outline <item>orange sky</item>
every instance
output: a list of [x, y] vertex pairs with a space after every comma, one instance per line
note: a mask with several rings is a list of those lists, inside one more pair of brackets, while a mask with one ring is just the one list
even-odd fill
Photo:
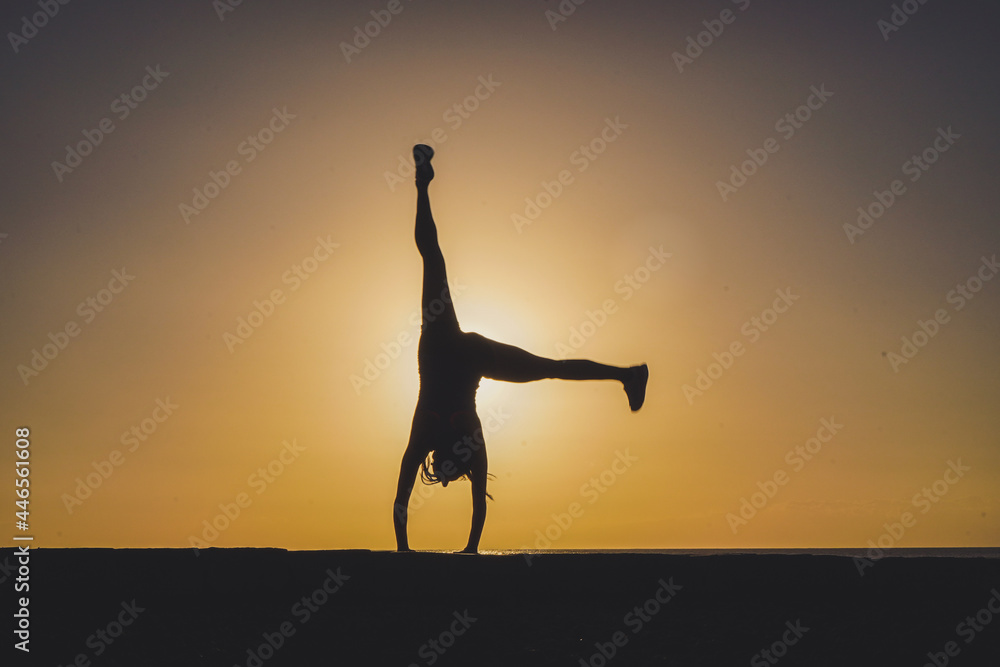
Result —
[[[648, 362], [651, 374], [646, 407], [634, 415], [615, 383], [483, 383], [479, 396], [494, 481], [482, 548], [847, 547], [878, 540], [907, 511], [915, 517], [897, 546], [996, 546], [1000, 537], [997, 332], [1000, 321], [994, 164], [996, 84], [986, 69], [996, 46], [972, 8], [928, 4], [886, 40], [877, 25], [892, 10], [863, 3], [690, 3], [677, 11], [652, 2], [586, 3], [562, 21], [545, 15], [557, 2], [408, 2], [357, 52], [343, 47], [387, 4], [302, 2], [244, 4], [219, 18], [208, 3], [129, 3], [111, 18], [87, 4], [70, 5], [2, 63], [8, 87], [1, 260], [5, 371], [0, 378], [6, 446], [0, 449], [0, 484], [14, 485], [14, 428], [31, 428], [31, 523], [37, 546], [181, 547], [192, 544], [392, 549], [391, 499], [417, 393], [416, 348], [420, 260], [413, 243], [414, 191], [404, 163], [414, 142], [429, 141], [437, 150], [431, 198], [463, 328], [551, 357], [577, 356], [620, 365]], [[410, 545], [418, 549], [461, 548], [469, 532], [469, 486], [417, 488], [411, 508]], [[689, 64], [675, 58], [728, 7], [732, 20]], [[66, 145], [101, 139], [69, 172]], [[877, 213], [892, 198], [884, 213], [858, 229], [858, 206]], [[34, 5], [4, 10], [11, 30]]]

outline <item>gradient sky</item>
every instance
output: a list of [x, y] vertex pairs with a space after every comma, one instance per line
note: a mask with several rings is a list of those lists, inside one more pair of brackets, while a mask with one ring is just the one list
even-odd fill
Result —
[[[906, 511], [913, 515], [897, 546], [996, 546], [1000, 541], [1000, 283], [990, 262], [1000, 252], [995, 9], [977, 1], [927, 3], [891, 32], [892, 2], [588, 1], [557, 21], [558, 2], [414, 1], [390, 2], [248, 1], [221, 16], [211, 1], [64, 4], [29, 40], [5, 40], [0, 275], [3, 281], [1, 484], [13, 489], [14, 428], [27, 425], [32, 432], [31, 523], [37, 546], [183, 547], [195, 536], [215, 546], [276, 546], [296, 549], [393, 548], [391, 502], [418, 388], [416, 346], [421, 261], [413, 243], [414, 189], [403, 165], [413, 143], [428, 140], [438, 149], [432, 202], [463, 328], [546, 355], [583, 357], [620, 365], [648, 362], [651, 374], [646, 406], [634, 415], [615, 383], [483, 383], [479, 396], [494, 481], [482, 548], [852, 547], [878, 540]], [[469, 530], [469, 485], [415, 489], [409, 543], [416, 549], [461, 548]], [[233, 343], [239, 322], [278, 289], [282, 300], [245, 341]], [[38, 5], [22, 0], [3, 5], [0, 27], [19, 33]], [[101, 140], [70, 172], [54, 167], [86, 134]], [[51, 336], [66, 345], [36, 375], [24, 373]], [[242, 497], [244, 508], [217, 537], [203, 531], [222, 511]], [[214, 174], [224, 185], [197, 215], [183, 214]], [[374, 18], [392, 19], [354, 53], [344, 47]], [[895, 199], [866, 229], [853, 230], [859, 209]], [[112, 471], [85, 499], [76, 489], [100, 468]], [[930, 148], [925, 171], [910, 161]], [[119, 98], [139, 86], [133, 109]]]

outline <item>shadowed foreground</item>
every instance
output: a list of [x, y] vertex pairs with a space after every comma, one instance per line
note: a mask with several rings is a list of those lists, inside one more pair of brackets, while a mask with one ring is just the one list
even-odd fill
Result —
[[[854, 559], [840, 556], [772, 555], [550, 554], [527, 556], [350, 551], [290, 552], [273, 549], [146, 550], [41, 550], [31, 552], [31, 657], [14, 650], [16, 664], [71, 665], [81, 654], [93, 665], [401, 665], [605, 665], [748, 665], [924, 665], [951, 640], [958, 652], [948, 662], [963, 667], [988, 664], [1000, 653], [1000, 616], [987, 607], [1000, 585], [1000, 560], [993, 558], [884, 558], [859, 575]], [[13, 575], [4, 582], [6, 600], [13, 596]], [[14, 562], [10, 549], [2, 549], [0, 562]], [[981, 630], [963, 624], [969, 616]], [[10, 638], [11, 615], [3, 632]], [[1000, 593], [991, 604], [1000, 611]]]

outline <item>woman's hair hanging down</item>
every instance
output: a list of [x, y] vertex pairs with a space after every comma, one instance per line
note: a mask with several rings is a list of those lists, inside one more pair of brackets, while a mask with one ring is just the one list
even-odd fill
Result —
[[[454, 448], [443, 447], [431, 451], [422, 463], [421, 470], [421, 479], [424, 484], [430, 485], [440, 483], [444, 486], [451, 482], [470, 477], [471, 469], [467, 461], [456, 455]], [[487, 497], [492, 500], [492, 494], [486, 493]], [[493, 474], [489, 474], [488, 478], [495, 478]]]

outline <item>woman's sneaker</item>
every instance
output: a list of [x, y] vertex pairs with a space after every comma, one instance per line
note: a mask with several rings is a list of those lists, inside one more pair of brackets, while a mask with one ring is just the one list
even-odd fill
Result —
[[629, 368], [629, 378], [623, 382], [624, 388], [628, 398], [630, 407], [633, 412], [639, 410], [642, 406], [644, 402], [647, 382], [648, 380], [648, 366], [645, 364]]
[[430, 163], [434, 155], [434, 150], [429, 146], [422, 144], [418, 144], [413, 147], [416, 177], [415, 178], [418, 183], [429, 183], [434, 177], [434, 171]]

